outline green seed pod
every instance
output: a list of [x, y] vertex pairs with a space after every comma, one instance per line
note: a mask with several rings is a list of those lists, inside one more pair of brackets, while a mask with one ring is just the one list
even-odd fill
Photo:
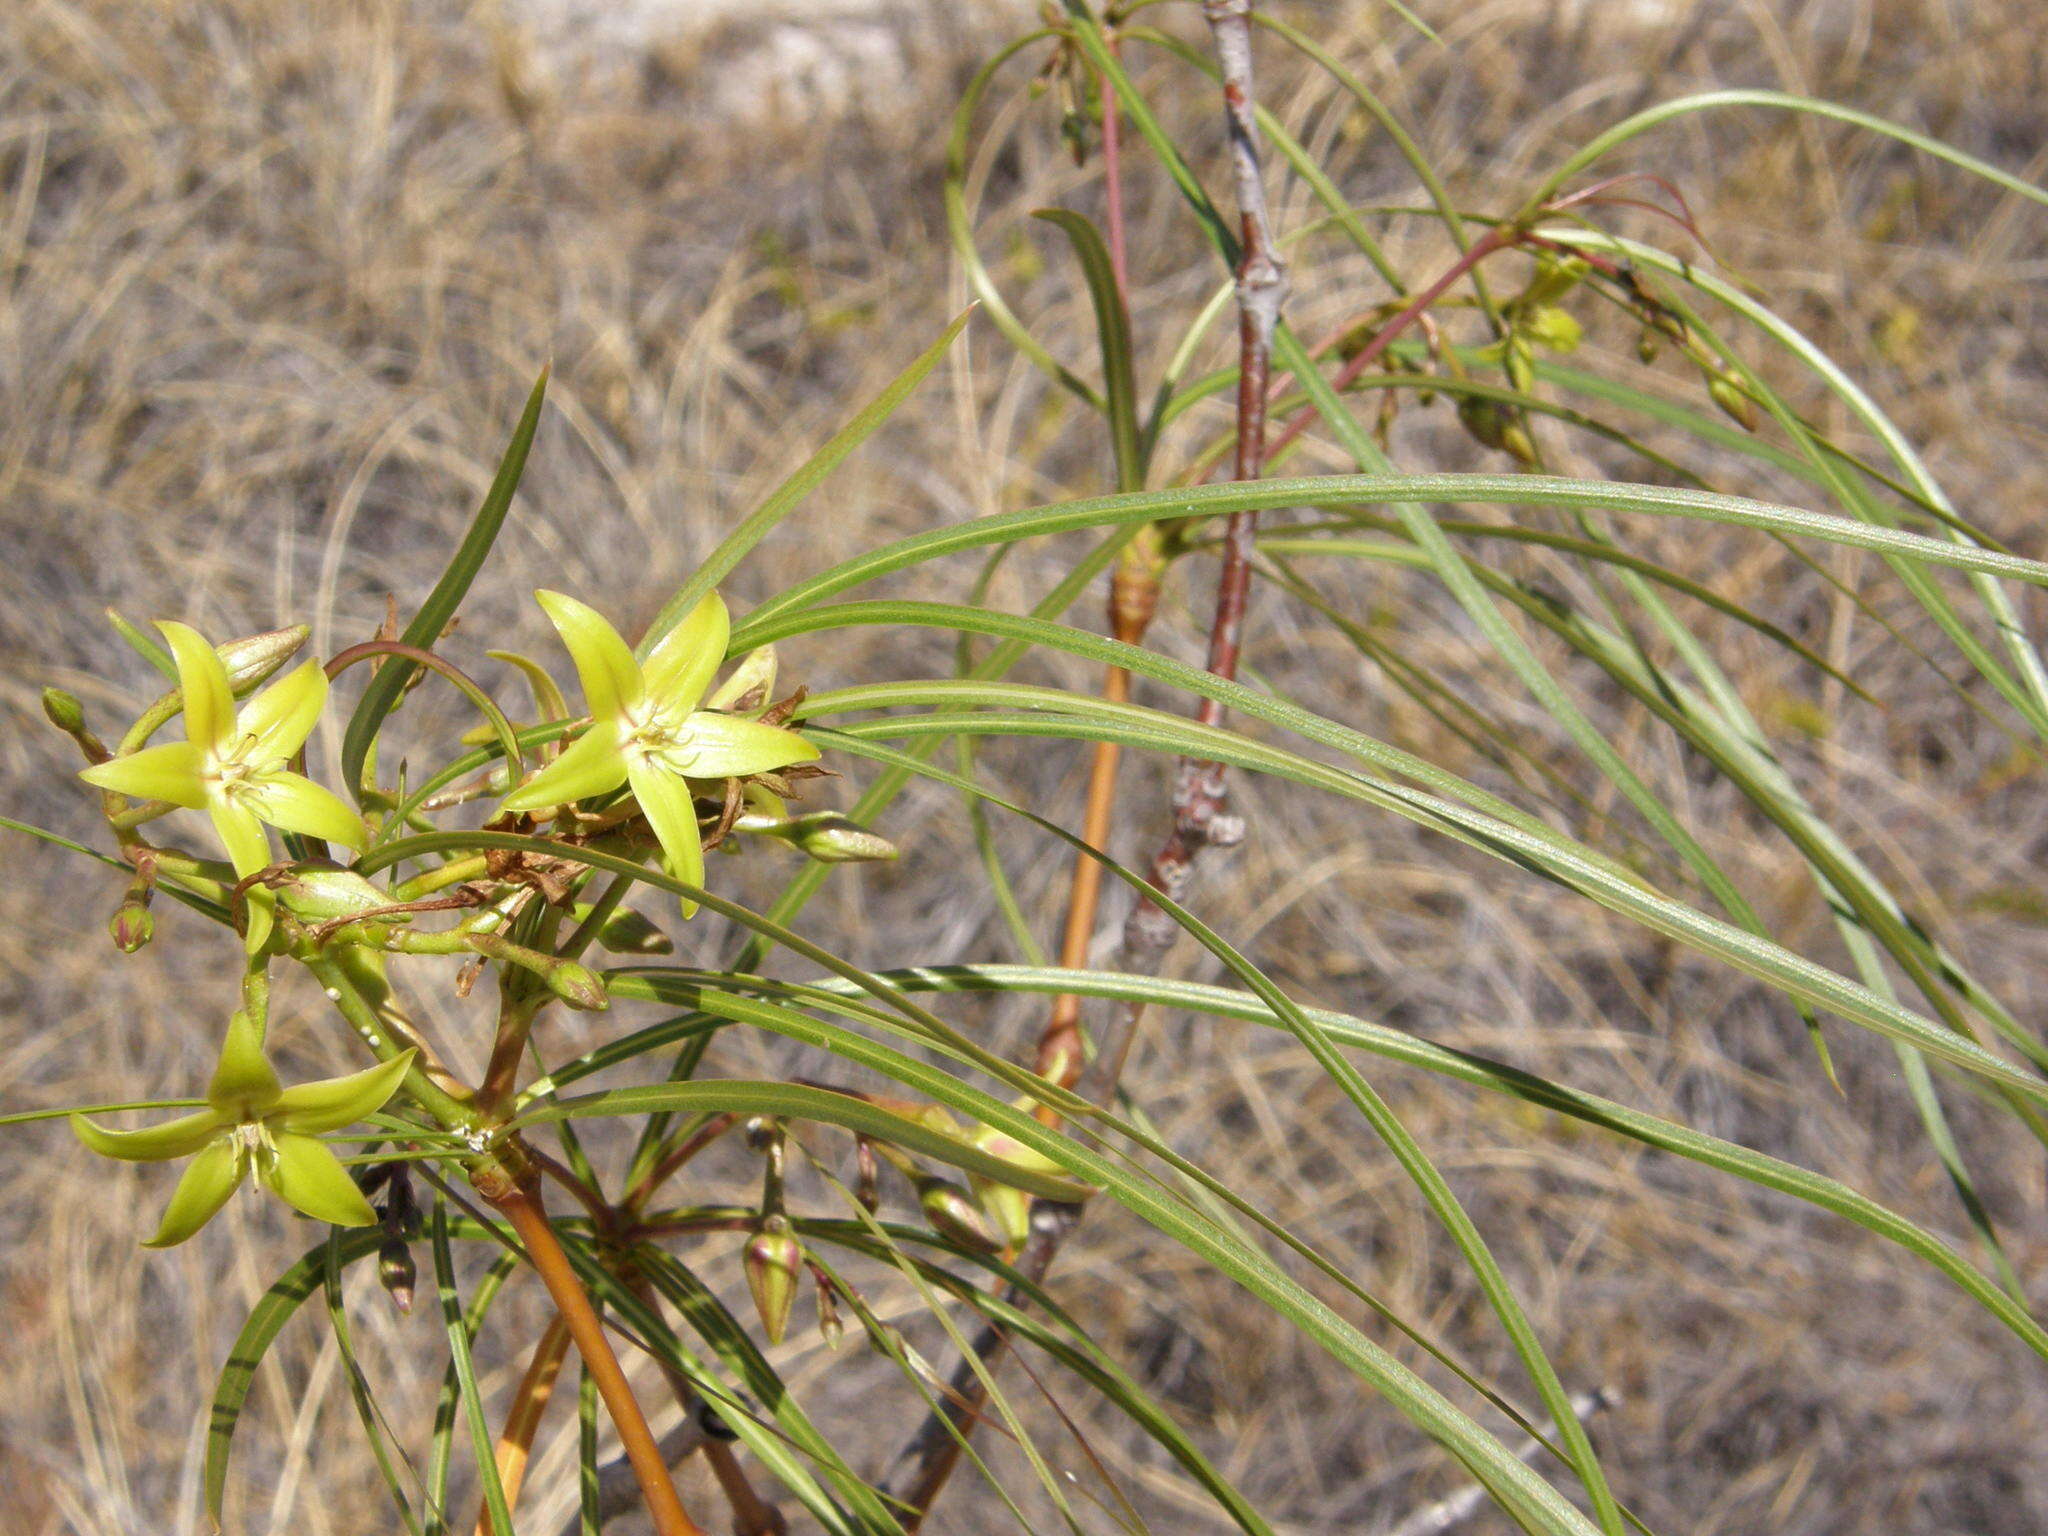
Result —
[[770, 1344], [779, 1344], [784, 1336], [798, 1287], [803, 1258], [802, 1246], [791, 1230], [788, 1218], [778, 1214], [764, 1217], [746, 1246], [743, 1263], [746, 1280]]
[[1470, 436], [1484, 446], [1493, 449], [1502, 448], [1502, 429], [1506, 414], [1499, 403], [1491, 399], [1474, 395], [1461, 397], [1457, 406], [1458, 418]]
[[1646, 365], [1655, 362], [1660, 350], [1656, 332], [1646, 326], [1639, 334], [1636, 349], [1640, 361]]

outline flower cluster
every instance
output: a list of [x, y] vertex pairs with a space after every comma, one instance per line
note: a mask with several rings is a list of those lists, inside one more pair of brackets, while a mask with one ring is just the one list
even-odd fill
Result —
[[[260, 976], [271, 955], [341, 942], [369, 948], [470, 954], [524, 968], [577, 1007], [604, 1007], [603, 985], [586, 967], [517, 944], [506, 931], [532, 896], [572, 907], [573, 892], [535, 856], [506, 867], [502, 883], [472, 882], [459, 897], [409, 901], [316, 858], [278, 861], [266, 827], [361, 853], [380, 830], [347, 802], [303, 774], [302, 752], [329, 699], [329, 672], [310, 660], [238, 703], [288, 659], [303, 630], [247, 668], [235, 646], [217, 650], [191, 626], [160, 622], [179, 684], [110, 755], [80, 727], [72, 732], [95, 760], [80, 777], [108, 795], [109, 816], [139, 874], [115, 927], [124, 949], [147, 942], [146, 900], [172, 853], [141, 842], [134, 828], [177, 807], [205, 811], [235, 878], [210, 884], [241, 919], [252, 975]], [[772, 790], [752, 781], [817, 759], [818, 749], [788, 727], [763, 720], [766, 687], [753, 714], [707, 705], [706, 695], [728, 649], [729, 615], [714, 593], [656, 643], [643, 664], [599, 612], [567, 595], [543, 589], [535, 595], [571, 655], [587, 706], [587, 723], [568, 722], [570, 743], [503, 797], [503, 813], [616, 827], [637, 817], [651, 833], [670, 875], [694, 889], [705, 882], [705, 842], [695, 801], [701, 795], [750, 808], [768, 831], [822, 858], [874, 856], [871, 834], [758, 811], [782, 806]], [[414, 1070], [416, 1052], [383, 1038], [381, 1063], [349, 1076], [283, 1089], [264, 1055], [263, 985], [230, 1023], [204, 1110], [149, 1129], [116, 1132], [74, 1115], [75, 1132], [94, 1151], [121, 1160], [191, 1159], [149, 1244], [164, 1247], [190, 1238], [245, 1181], [270, 1189], [303, 1214], [342, 1226], [376, 1219], [360, 1188], [321, 1138], [379, 1111]], [[413, 912], [466, 905], [483, 909], [453, 934], [422, 934], [407, 927]], [[306, 896], [345, 881], [348, 900], [331, 913]], [[148, 737], [182, 712], [185, 740], [150, 744]], [[743, 802], [723, 788], [736, 781], [759, 791]], [[204, 863], [187, 861], [203, 890]], [[560, 699], [543, 677], [537, 696]], [[61, 725], [76, 711], [54, 710]]]

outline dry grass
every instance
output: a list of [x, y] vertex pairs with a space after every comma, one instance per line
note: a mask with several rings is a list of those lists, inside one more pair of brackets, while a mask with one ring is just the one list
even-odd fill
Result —
[[[938, 230], [938, 118], [997, 21], [907, 23], [902, 90], [834, 117], [735, 132], [693, 106], [743, 36], [554, 80], [512, 35], [452, 4], [28, 0], [0, 12], [0, 806], [83, 836], [90, 817], [35, 700], [46, 681], [77, 690], [101, 722], [122, 718], [151, 682], [97, 617], [102, 604], [238, 632], [314, 615], [330, 650], [419, 595], [542, 358], [559, 370], [520, 516], [479, 594], [472, 629], [541, 640], [520, 592], [539, 577], [644, 617], [728, 525], [939, 326], [960, 298]], [[2048, 1523], [2037, 1467], [2048, 1409], [2039, 1363], [1932, 1277], [1839, 1222], [1498, 1102], [1387, 1070], [1376, 1074], [1502, 1251], [1570, 1384], [1620, 1391], [1601, 1436], [1618, 1488], [1661, 1531], [2024, 1533]], [[1948, 1232], [1960, 1224], [1881, 1043], [1834, 1031], [1848, 1097], [1824, 1094], [1797, 1021], [1753, 988], [1395, 822], [1253, 785], [1254, 844], [1200, 894], [1203, 914], [1306, 997], [1518, 1062], [1828, 1172]], [[1830, 128], [1751, 118], [1670, 131], [1653, 145], [1725, 253], [1876, 388], [1975, 519], [2032, 555], [2047, 463], [2040, 220], [1947, 173]], [[1440, 55], [1365, 3], [1291, 9], [1389, 92], [1475, 204], [1511, 200], [1519, 176], [1643, 101], [1705, 83], [1786, 84], [1908, 119], [2017, 170], [2048, 140], [2041, 24], [2024, 1], [1697, 5], [1682, 22], [1617, 23], [1615, 6], [1424, 5], [1446, 35]], [[22, 1534], [196, 1531], [196, 1429], [227, 1332], [303, 1233], [253, 1207], [167, 1258], [132, 1246], [162, 1181], [89, 1162], [59, 1128], [9, 1133], [0, 1201], [0, 1500]], [[2042, 1001], [2041, 777], [1902, 648], [1772, 546], [1665, 529], [1650, 543], [1847, 663], [1885, 708], [1849, 704], [1741, 632], [1714, 634], [1816, 798], [2023, 1018]], [[1107, 1215], [1063, 1259], [1056, 1286], [1288, 1531], [1380, 1530], [1457, 1483], [1443, 1459], [1224, 1283]], [[1513, 1381], [1452, 1251], [1333, 1090], [1291, 1045], [1249, 1029], [1167, 1021], [1132, 1082], [1167, 1133], [1401, 1309]], [[96, 933], [113, 883], [12, 836], [0, 842], [0, 1101], [15, 1109], [181, 1089], [204, 1071], [230, 980], [176, 917], [147, 956], [120, 964]], [[886, 535], [1099, 487], [1107, 456], [987, 330], [731, 584], [741, 603]], [[293, 1332], [255, 1398], [232, 1529], [316, 1535], [382, 1528], [377, 1493], [320, 1329]], [[1009, 957], [952, 807], [930, 795], [899, 806], [900, 866], [835, 886], [805, 925], [867, 962]], [[1834, 959], [1825, 917], [1791, 857], [1613, 699], [1590, 700], [1794, 944]], [[993, 168], [988, 249], [1063, 354], [1084, 363], [1084, 301], [1046, 237], [1010, 233], [1077, 182], [1045, 117]], [[1266, 608], [1249, 659], [1297, 698], [1481, 777], [1489, 770], [1295, 612]], [[1445, 600], [1391, 575], [1345, 589], [1345, 605], [1470, 690], [1507, 686]], [[1364, 199], [1411, 196], [1398, 166], [1325, 88], [1275, 63], [1268, 97]], [[1213, 280], [1168, 197], [1141, 187], [1133, 227], [1149, 356]], [[2044, 1194], [2036, 1163], [1966, 1112], [1993, 1205], [2038, 1290]], [[1098, 1454], [1157, 1529], [1211, 1529], [1147, 1456], [1063, 1388]], [[813, 685], [947, 667], [936, 637], [793, 647], [788, 662]], [[417, 1405], [439, 1374], [431, 1320], [387, 1323], [372, 1291], [360, 1327], [399, 1400]], [[1079, 755], [990, 749], [995, 784], [1056, 816], [1076, 815]], [[1379, 295], [1350, 262], [1298, 263], [1299, 321], [1310, 335]], [[855, 1350], [792, 1365], [826, 1417], [874, 1385]], [[1456, 468], [1477, 450], [1424, 414], [1402, 424], [1399, 457]], [[1005, 833], [1028, 907], [1053, 928], [1057, 861]], [[1158, 774], [1135, 775], [1123, 853], [1151, 846]], [[299, 996], [283, 1033], [313, 1065], [340, 1060]], [[1936, 646], [1864, 562], [1837, 561], [1918, 644]], [[998, 600], [1043, 590], [1064, 550], [1014, 561]], [[963, 1484], [945, 1506], [948, 1530], [996, 1529], [1002, 1517]], [[957, 1012], [1013, 1047], [1033, 1024], [1014, 1006]], [[1435, 237], [1415, 227], [1395, 241], [1403, 264], [1426, 271]]]

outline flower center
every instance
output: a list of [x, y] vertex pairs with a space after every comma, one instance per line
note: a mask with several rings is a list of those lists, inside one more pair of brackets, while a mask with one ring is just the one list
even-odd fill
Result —
[[237, 1173], [262, 1178], [275, 1162], [276, 1154], [266, 1121], [251, 1118], [238, 1123], [230, 1133], [234, 1144]]
[[255, 738], [250, 735], [224, 749], [208, 754], [201, 770], [202, 777], [213, 785], [223, 797], [232, 798], [255, 787], [256, 781], [279, 768], [281, 763], [262, 763], [250, 760], [242, 755], [253, 746]]
[[686, 718], [682, 720], [667, 719], [657, 712], [649, 711], [644, 714], [629, 712], [623, 717], [628, 730], [621, 748], [645, 762], [679, 775], [688, 772], [701, 754]]

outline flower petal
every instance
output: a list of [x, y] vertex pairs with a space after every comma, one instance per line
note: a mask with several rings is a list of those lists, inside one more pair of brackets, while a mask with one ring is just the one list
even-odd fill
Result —
[[238, 876], [246, 877], [268, 867], [273, 862], [272, 849], [257, 817], [241, 804], [217, 799], [207, 807], [214, 827]]
[[[649, 763], [635, 762], [630, 765], [630, 780], [634, 795], [663, 850], [669, 873], [678, 880], [700, 888], [704, 880], [704, 855], [698, 821], [686, 780]], [[693, 899], [681, 898], [682, 917], [693, 917], [699, 906]]]
[[229, 1199], [242, 1177], [233, 1140], [224, 1136], [202, 1150], [183, 1173], [163, 1214], [157, 1232], [143, 1244], [147, 1247], [162, 1248], [182, 1243], [204, 1226]]
[[605, 718], [594, 724], [564, 752], [506, 798], [501, 807], [508, 811], [533, 811], [612, 791], [626, 781], [626, 764], [619, 747], [620, 729], [615, 721]]
[[256, 818], [278, 827], [360, 850], [367, 846], [368, 831], [361, 816], [330, 791], [300, 775], [280, 769], [261, 776], [244, 790], [240, 801]]
[[263, 1175], [263, 1182], [300, 1212], [317, 1220], [343, 1226], [366, 1226], [375, 1222], [376, 1214], [334, 1153], [322, 1142], [310, 1136], [281, 1132], [273, 1135], [275, 1161]]
[[724, 659], [730, 628], [728, 609], [716, 592], [709, 594], [657, 643], [644, 667], [647, 692], [660, 705], [679, 714], [694, 709]]
[[300, 749], [317, 723], [328, 697], [329, 682], [319, 662], [309, 660], [244, 704], [234, 724], [241, 759], [263, 765], [288, 759]]
[[206, 788], [199, 775], [203, 749], [188, 741], [161, 743], [90, 767], [79, 773], [81, 778], [92, 785], [143, 800], [162, 800], [190, 808], [199, 808], [206, 803]]
[[194, 628], [175, 621], [159, 621], [158, 626], [171, 647], [179, 678], [188, 739], [202, 748], [215, 749], [225, 746], [232, 736], [235, 712], [226, 667], [212, 646]]
[[261, 1117], [275, 1105], [282, 1090], [263, 1049], [262, 1032], [248, 1012], [237, 1009], [230, 1018], [214, 1075], [207, 1091], [207, 1100], [218, 1116], [230, 1122]]
[[686, 765], [690, 775], [704, 778], [741, 777], [819, 758], [819, 749], [797, 733], [742, 717], [705, 711], [689, 716], [687, 727], [696, 756]]
[[575, 665], [592, 717], [600, 722], [615, 717], [624, 707], [639, 702], [645, 693], [640, 666], [615, 628], [596, 610], [568, 595], [543, 589], [536, 592], [536, 598], [556, 628]]
[[158, 1161], [190, 1156], [219, 1134], [225, 1122], [215, 1113], [206, 1109], [155, 1126], [129, 1131], [110, 1131], [75, 1113], [69, 1118], [73, 1131], [86, 1146], [103, 1156], [124, 1161]]
[[342, 1129], [381, 1109], [392, 1096], [414, 1060], [416, 1052], [410, 1048], [390, 1060], [351, 1074], [300, 1084], [283, 1090], [267, 1116], [286, 1133], [312, 1135]]

